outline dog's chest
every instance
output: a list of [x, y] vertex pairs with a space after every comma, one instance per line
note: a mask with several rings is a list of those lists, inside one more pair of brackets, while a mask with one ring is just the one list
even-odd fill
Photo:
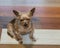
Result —
[[21, 34], [25, 34], [30, 32], [31, 30], [31, 28], [29, 27], [25, 29], [26, 28], [20, 27], [19, 30]]

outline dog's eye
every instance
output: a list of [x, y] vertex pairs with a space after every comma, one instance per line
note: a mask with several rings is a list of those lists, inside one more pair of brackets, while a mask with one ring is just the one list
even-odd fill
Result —
[[24, 20], [19, 20], [22, 21]]
[[26, 19], [29, 20], [31, 19]]

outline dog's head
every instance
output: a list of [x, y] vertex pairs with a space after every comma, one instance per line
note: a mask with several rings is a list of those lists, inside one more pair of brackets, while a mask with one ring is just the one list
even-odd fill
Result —
[[28, 27], [30, 23], [31, 19], [31, 18], [33, 15], [35, 11], [35, 8], [33, 8], [27, 13], [23, 13], [23, 14], [15, 10], [13, 10], [14, 15], [15, 13], [16, 19], [18, 19], [20, 21], [20, 25], [25, 26], [23, 27]]

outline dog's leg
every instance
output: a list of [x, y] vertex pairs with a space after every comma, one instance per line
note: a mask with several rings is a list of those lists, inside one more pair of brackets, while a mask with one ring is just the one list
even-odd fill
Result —
[[14, 29], [15, 38], [21, 45], [23, 43], [21, 35], [19, 32], [20, 31], [15, 31]]
[[23, 42], [22, 39], [20, 35], [16, 35], [16, 38], [15, 38], [19, 43], [20, 44], [24, 43]]
[[12, 38], [14, 38], [14, 36], [12, 24], [8, 24], [7, 29], [7, 34]]
[[13, 37], [13, 35], [8, 32], [7, 33], [12, 39]]
[[36, 41], [34, 37], [33, 36], [33, 32], [31, 30], [29, 37], [30, 35], [30, 39], [33, 41]]
[[21, 37], [20, 34], [15, 34], [15, 38], [19, 43], [20, 44], [24, 43], [23, 42]]

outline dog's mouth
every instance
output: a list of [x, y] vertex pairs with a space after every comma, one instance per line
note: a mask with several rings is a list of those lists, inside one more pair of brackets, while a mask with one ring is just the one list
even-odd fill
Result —
[[24, 27], [27, 28], [28, 26], [28, 24], [24, 24]]

